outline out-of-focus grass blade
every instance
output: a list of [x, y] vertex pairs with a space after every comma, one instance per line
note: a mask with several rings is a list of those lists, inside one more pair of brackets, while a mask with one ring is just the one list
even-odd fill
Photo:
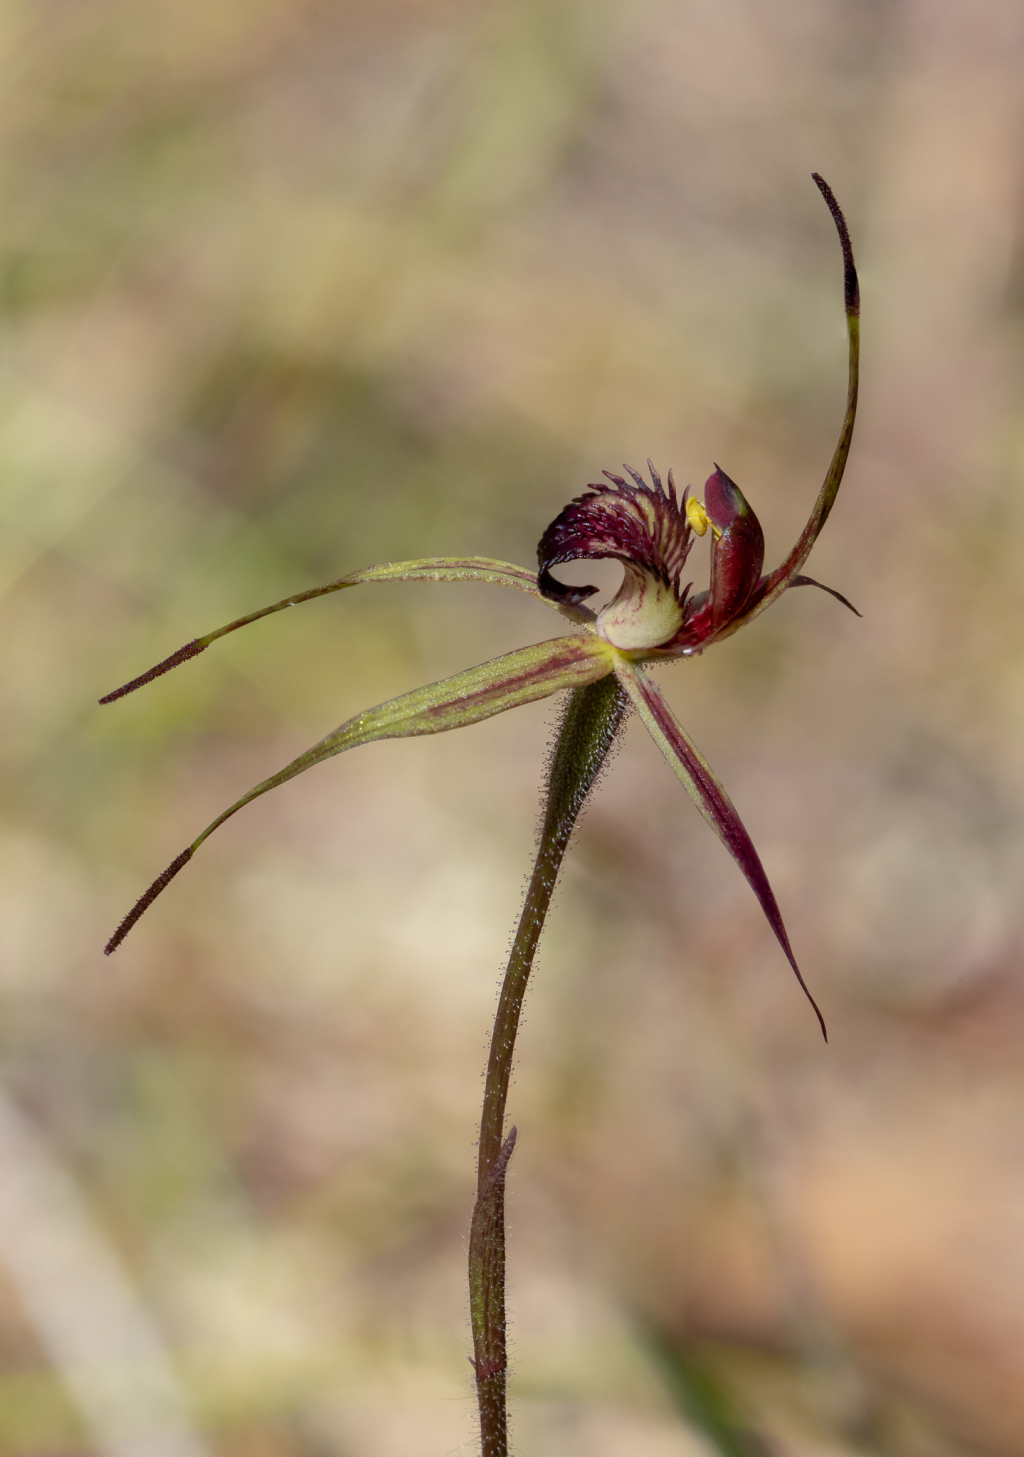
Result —
[[646, 1339], [672, 1400], [692, 1426], [705, 1437], [722, 1457], [768, 1457], [772, 1450], [768, 1443], [752, 1429], [723, 1383], [696, 1354], [658, 1332], [647, 1330]]

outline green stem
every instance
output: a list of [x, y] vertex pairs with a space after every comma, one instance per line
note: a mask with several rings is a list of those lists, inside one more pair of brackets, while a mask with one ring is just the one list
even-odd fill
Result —
[[517, 1137], [515, 1128], [504, 1138], [504, 1117], [516, 1037], [524, 995], [561, 862], [577, 819], [623, 723], [629, 704], [613, 675], [572, 692], [556, 741], [549, 769], [546, 801], [538, 852], [499, 999], [490, 1046], [479, 1141], [478, 1190], [470, 1235], [469, 1274], [476, 1379], [481, 1427], [482, 1457], [507, 1457], [506, 1387], [504, 1190], [507, 1167]]

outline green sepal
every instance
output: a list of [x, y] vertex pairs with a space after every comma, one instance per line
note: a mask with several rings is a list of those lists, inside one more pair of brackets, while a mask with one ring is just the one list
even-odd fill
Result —
[[106, 948], [107, 955], [117, 947], [137, 920], [209, 835], [246, 804], [310, 768], [342, 752], [376, 740], [431, 734], [459, 728], [569, 688], [578, 688], [601, 679], [614, 671], [615, 650], [593, 633], [585, 632], [555, 639], [509, 653], [434, 684], [428, 685], [356, 715], [270, 778], [262, 781], [215, 819], [149, 889], [117, 929]]
[[402, 562], [380, 564], [353, 572], [333, 582], [289, 596], [191, 641], [144, 673], [101, 698], [99, 702], [104, 705], [118, 700], [202, 652], [216, 640], [265, 617], [313, 599], [355, 586], [374, 583], [420, 581], [452, 582], [469, 581], [510, 587], [533, 597], [578, 626], [595, 622], [595, 614], [588, 608], [553, 601], [541, 594], [535, 573], [517, 565], [490, 558], [470, 556], [414, 559]]
[[224, 820], [251, 800], [313, 766], [347, 750], [381, 739], [426, 735], [460, 728], [567, 688], [581, 687], [614, 671], [613, 649], [595, 634], [583, 633], [551, 640], [512, 652], [433, 684], [429, 684], [356, 715], [272, 777], [262, 782], [222, 815], [192, 843], [193, 851]]

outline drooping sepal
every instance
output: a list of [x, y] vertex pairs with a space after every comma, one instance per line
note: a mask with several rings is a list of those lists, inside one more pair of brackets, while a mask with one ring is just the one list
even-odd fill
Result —
[[593, 586], [571, 587], [552, 577], [551, 568], [571, 560], [617, 559], [625, 566], [624, 580], [618, 592], [597, 617], [597, 631], [615, 646], [627, 650], [658, 646], [672, 640], [683, 622], [685, 594], [679, 582], [691, 542], [691, 528], [685, 512], [685, 494], [679, 500], [671, 472], [666, 486], [649, 461], [652, 486], [632, 467], [625, 467], [632, 481], [605, 471], [610, 486], [594, 485], [567, 505], [546, 530], [538, 546], [539, 590], [553, 601], [574, 606], [599, 590]]
[[639, 666], [620, 656], [615, 664], [618, 678], [651, 735], [702, 814], [734, 859], [751, 886], [772, 929], [817, 1017], [827, 1042], [827, 1033], [823, 1017], [800, 972], [774, 895], [756, 850], [728, 795], [652, 681]]
[[382, 739], [434, 734], [469, 725], [505, 711], [566, 689], [584, 686], [609, 675], [614, 670], [614, 654], [607, 644], [592, 632], [582, 632], [515, 651], [436, 683], [431, 684], [358, 714], [271, 777], [261, 782], [217, 817], [146, 891], [106, 945], [106, 954], [113, 952], [149, 906], [201, 845], [217, 828], [250, 802], [318, 764], [349, 749]]

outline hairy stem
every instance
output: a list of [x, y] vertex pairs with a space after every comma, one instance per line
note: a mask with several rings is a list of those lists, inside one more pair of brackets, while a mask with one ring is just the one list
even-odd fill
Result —
[[504, 1188], [507, 1166], [516, 1141], [515, 1128], [504, 1138], [504, 1117], [516, 1037], [524, 995], [561, 862], [578, 817], [628, 712], [628, 701], [613, 675], [572, 692], [553, 750], [539, 847], [499, 999], [488, 1059], [479, 1144], [478, 1189], [470, 1236], [469, 1275], [476, 1376], [483, 1457], [507, 1457], [506, 1385]]

